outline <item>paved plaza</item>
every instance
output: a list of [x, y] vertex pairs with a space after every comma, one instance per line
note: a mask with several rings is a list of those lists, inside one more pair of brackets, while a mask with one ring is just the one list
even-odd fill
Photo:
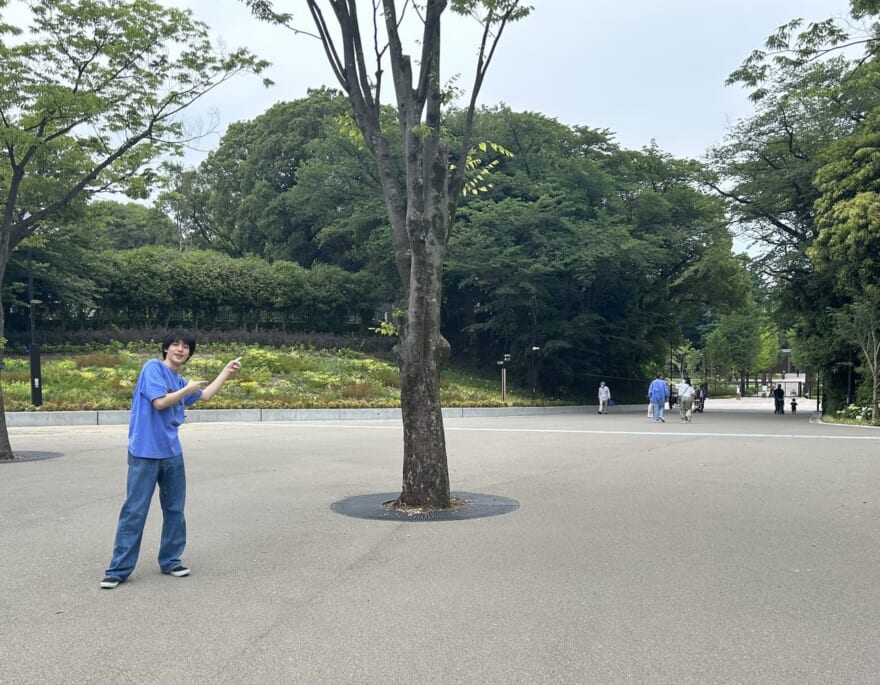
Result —
[[459, 683], [868, 684], [880, 681], [880, 430], [817, 423], [805, 399], [796, 415], [775, 416], [768, 400], [709, 401], [706, 412], [684, 425], [672, 411], [663, 425], [648, 420], [644, 408], [616, 408], [602, 417], [592, 407], [579, 414], [446, 419], [452, 490], [501, 496], [520, 503], [511, 514], [460, 521], [396, 522], [351, 518], [331, 511], [332, 503], [356, 495], [397, 491], [401, 472], [401, 427], [397, 420], [192, 423], [181, 431], [187, 463], [189, 544], [183, 560], [194, 572], [182, 579], [161, 575], [155, 563], [161, 514], [154, 500], [137, 569], [129, 581], [110, 591], [98, 587], [110, 554], [125, 481], [126, 425], [9, 428], [15, 450], [50, 458], [0, 465], [0, 684], [153, 683], [455, 684]]

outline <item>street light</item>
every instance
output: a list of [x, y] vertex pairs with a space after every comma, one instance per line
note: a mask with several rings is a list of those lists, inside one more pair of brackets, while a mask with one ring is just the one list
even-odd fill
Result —
[[538, 364], [537, 355], [541, 348], [538, 346], [531, 346], [531, 354], [529, 358], [531, 370], [532, 399], [536, 398], [538, 378]]
[[496, 363], [501, 367], [501, 382], [502, 402], [506, 402], [507, 386], [507, 366], [512, 358], [510, 354], [504, 354], [502, 360]]
[[43, 303], [41, 300], [34, 299], [33, 290], [32, 256], [30, 247], [28, 248], [28, 283], [29, 305], [30, 339], [29, 351], [30, 357], [31, 392], [31, 401], [33, 405], [38, 407], [42, 405], [41, 367], [40, 362], [40, 352], [39, 345], [36, 341], [36, 335], [35, 306]]

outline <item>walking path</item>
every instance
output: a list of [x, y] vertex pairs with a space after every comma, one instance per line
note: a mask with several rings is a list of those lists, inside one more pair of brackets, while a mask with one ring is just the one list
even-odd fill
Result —
[[90, 683], [452, 683], [654, 683], [847, 684], [875, 682], [880, 671], [880, 431], [812, 422], [810, 412], [777, 416], [755, 400], [711, 400], [691, 424], [654, 424], [638, 411], [534, 416], [449, 418], [446, 423], [452, 489], [512, 498], [520, 507], [507, 515], [453, 522], [392, 522], [350, 518], [331, 511], [331, 504], [354, 495], [395, 491], [401, 479], [401, 427], [397, 420], [195, 423], [181, 432], [189, 470], [187, 579], [160, 575], [155, 563], [161, 518], [155, 501], [138, 567], [131, 579], [114, 590], [99, 590], [124, 492], [126, 426], [11, 427], [15, 450], [58, 455], [50, 459], [0, 465], [0, 613], [0, 681], [3, 685]]
[[[331, 409], [191, 409], [187, 411], [187, 423], [274, 422], [386, 419], [399, 420], [401, 410], [392, 408], [356, 409]], [[86, 411], [54, 411], [6, 412], [6, 419], [8, 427], [96, 426], [128, 425], [129, 412], [125, 410], [90, 410]], [[586, 406], [443, 408], [445, 419], [490, 417], [505, 417], [579, 414], [596, 412], [596, 405]], [[710, 398], [706, 403], [707, 410], [740, 411], [761, 412], [773, 407], [773, 399], [748, 397], [740, 400], [729, 398]], [[646, 405], [615, 405], [608, 413], [634, 413], [646, 410]], [[798, 397], [800, 411], [809, 411], [815, 401]]]

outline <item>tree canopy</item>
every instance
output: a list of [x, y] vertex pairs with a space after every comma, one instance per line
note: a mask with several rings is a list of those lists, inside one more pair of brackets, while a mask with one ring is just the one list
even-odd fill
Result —
[[[216, 86], [240, 73], [260, 73], [267, 64], [243, 48], [226, 53], [215, 50], [208, 37], [208, 27], [187, 12], [145, 0], [34, 0], [20, 6], [29, 13], [27, 28], [0, 23], [0, 146], [4, 152], [0, 172], [0, 196], [4, 205], [0, 219], [0, 279], [4, 278], [13, 249], [38, 230], [51, 233], [78, 214], [93, 194], [114, 191], [141, 198], [158, 178], [160, 169], [152, 163], [160, 156], [179, 152], [190, 136], [180, 118], [186, 108]], [[0, 458], [12, 457], [4, 418], [0, 424]], [[0, 333], [5, 329], [4, 315], [0, 312]], [[8, 0], [0, 0], [0, 10], [9, 6]]]
[[705, 181], [727, 200], [727, 209], [741, 234], [752, 239], [766, 284], [773, 292], [772, 303], [775, 322], [801, 348], [794, 354], [822, 372], [831, 409], [852, 395], [847, 372], [854, 348], [830, 324], [829, 313], [845, 307], [877, 282], [876, 259], [880, 252], [875, 222], [878, 172], [876, 131], [880, 104], [880, 81], [878, 3], [852, 1], [850, 18], [825, 20], [806, 25], [793, 19], [769, 37], [763, 49], [755, 50], [731, 76], [729, 82], [749, 87], [756, 112], [732, 128], [726, 140], [711, 151], [711, 167]]

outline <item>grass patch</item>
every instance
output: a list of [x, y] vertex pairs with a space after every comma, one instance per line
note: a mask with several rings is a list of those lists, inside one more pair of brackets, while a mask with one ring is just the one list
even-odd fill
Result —
[[[185, 378], [212, 380], [230, 359], [241, 356], [242, 370], [226, 382], [221, 392], [211, 400], [198, 403], [201, 408], [377, 408], [400, 407], [400, 373], [392, 363], [352, 350], [315, 350], [308, 347], [266, 347], [225, 343], [198, 345], [196, 354], [184, 368]], [[49, 353], [41, 356], [43, 411], [98, 410], [128, 410], [141, 366], [147, 359], [159, 357], [156, 344], [129, 344], [122, 349], [118, 346], [99, 349], [92, 345], [80, 352]], [[545, 398], [533, 399], [526, 390], [509, 386], [506, 404], [500, 400], [500, 378], [450, 368], [441, 377], [441, 402], [445, 407], [565, 404]], [[9, 355], [1, 379], [7, 411], [31, 411], [29, 359], [25, 356]]]
[[75, 358], [74, 362], [77, 368], [99, 368], [116, 367], [120, 365], [120, 356], [118, 353], [98, 352], [91, 352]]

